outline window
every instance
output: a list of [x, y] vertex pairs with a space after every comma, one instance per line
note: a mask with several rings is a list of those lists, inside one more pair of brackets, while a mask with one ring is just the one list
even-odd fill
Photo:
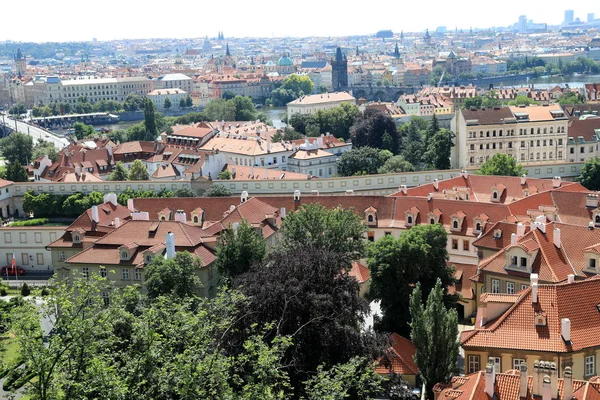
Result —
[[478, 355], [469, 355], [468, 358], [468, 374], [480, 371], [480, 356]]
[[491, 281], [492, 293], [499, 293], [500, 291], [500, 281], [497, 279], [492, 279]]
[[517, 370], [521, 370], [520, 369], [521, 364], [522, 364], [526, 362], [525, 359], [514, 358], [513, 361], [513, 369]]
[[390, 236], [392, 234], [391, 231], [385, 231], [384, 234], [386, 236]]
[[514, 294], [515, 292], [515, 286], [514, 282], [507, 282], [506, 285], [506, 293], [509, 294]]
[[35, 235], [35, 243], [42, 243], [42, 237], [41, 232], [35, 232], [34, 237]]
[[591, 355], [593, 356], [586, 356], [584, 365], [585, 367], [585, 376], [590, 376], [595, 375], [595, 356]]
[[104, 304], [105, 307], [108, 307], [110, 305], [110, 301], [108, 292], [102, 292], [102, 297]]
[[511, 265], [516, 266], [517, 266], [518, 262], [518, 257], [516, 256], [512, 256], [511, 259]]
[[524, 284], [521, 284], [521, 290], [524, 290], [528, 288], [528, 285]]
[[101, 277], [107, 277], [107, 271], [105, 267], [100, 267], [100, 273]]
[[456, 250], [457, 248], [458, 250], [458, 240], [456, 239], [452, 239], [452, 249]]
[[588, 267], [589, 269], [594, 270], [596, 269], [596, 259], [594, 258], [590, 258], [589, 260]]
[[82, 276], [85, 278], [89, 278], [89, 267], [82, 267]]
[[469, 251], [470, 249], [470, 242], [467, 240], [463, 240], [463, 250], [465, 251]]
[[12, 243], [12, 236], [10, 232], [5, 232], [4, 235], [4, 239], [5, 243]]
[[435, 224], [435, 219], [434, 218], [430, 218], [430, 224]]
[[528, 267], [527, 266], [527, 258], [525, 257], [521, 257], [520, 262], [521, 260], [520, 266], [524, 268]]
[[135, 269], [134, 280], [139, 281], [143, 280], [142, 279], [142, 270], [138, 268]]
[[122, 271], [122, 279], [125, 280], [129, 280], [129, 270], [128, 268], [124, 268]]
[[64, 251], [59, 251], [59, 253], [58, 257], [59, 261], [65, 261], [66, 259], [66, 255]]
[[453, 229], [456, 229], [454, 230], [458, 229], [458, 221], [459, 220], [455, 219], [453, 221]]
[[27, 243], [27, 237], [25, 232], [23, 232], [19, 233], [20, 244], [21, 243]]
[[500, 357], [488, 357], [488, 363], [490, 363], [494, 365], [494, 368], [496, 373], [500, 373], [501, 369], [501, 361]]
[[44, 263], [44, 254], [42, 253], [36, 253], [36, 260], [38, 265], [43, 265]]
[[368, 241], [372, 242], [376, 241], [374, 239], [374, 231], [369, 231], [368, 234]]
[[407, 224], [412, 225], [413, 221], [413, 220], [412, 216], [408, 216], [407, 219]]
[[29, 257], [27, 253], [21, 253], [22, 262], [20, 263], [23, 265], [29, 265]]
[[[368, 218], [367, 219], [369, 223], [375, 222], [374, 221], [373, 215], [368, 215]], [[410, 216], [408, 222], [411, 223], [411, 219]]]

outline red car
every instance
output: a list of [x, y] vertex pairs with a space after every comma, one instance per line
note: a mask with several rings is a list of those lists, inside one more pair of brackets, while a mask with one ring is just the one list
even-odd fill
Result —
[[10, 265], [6, 265], [8, 266], [3, 266], [0, 271], [0, 277], [5, 278], [3, 277], [10, 276], [15, 276], [15, 267], [16, 269], [16, 275], [21, 276], [25, 274], [26, 270], [23, 268], [18, 266], [14, 267]]

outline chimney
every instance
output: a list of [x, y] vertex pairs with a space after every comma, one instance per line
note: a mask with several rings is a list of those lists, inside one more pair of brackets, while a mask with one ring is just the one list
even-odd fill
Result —
[[271, 145], [270, 141], [267, 141], [267, 153], [270, 153], [271, 151]]
[[561, 321], [561, 333], [562, 337], [565, 342], [570, 342], [571, 338], [571, 321], [567, 318], [562, 318]]
[[132, 220], [149, 220], [149, 213], [147, 212], [133, 212], [132, 215]]
[[405, 185], [401, 185], [399, 189], [401, 193], [402, 192], [405, 196], [407, 193], [407, 186]]
[[567, 366], [564, 371], [563, 374], [563, 400], [571, 400], [573, 396], [573, 385], [572, 368], [569, 366]]
[[436, 191], [437, 190], [439, 189], [439, 180], [436, 178], [435, 180], [434, 178], [433, 185]]
[[532, 289], [532, 303], [534, 304], [538, 303], [538, 284], [536, 283], [534, 283], [531, 285]]
[[134, 201], [134, 199], [133, 198], [129, 198], [127, 201], [127, 205], [128, 209], [131, 213], [135, 212]]
[[556, 247], [560, 249], [561, 247], [561, 232], [559, 228], [554, 228], [553, 233], [553, 242]]
[[99, 214], [97, 205], [93, 205], [91, 211], [92, 217], [92, 221], [96, 222], [94, 223], [99, 223]]
[[428, 202], [432, 200], [433, 196], [432, 193], [429, 193], [427, 196], [427, 200]]
[[544, 375], [543, 379], [542, 388], [542, 400], [552, 400], [551, 382], [551, 378], [547, 375]]
[[541, 391], [540, 390], [541, 385], [540, 381], [541, 369], [540, 362], [541, 361], [537, 360], [534, 363], [534, 368], [533, 366], [534, 371], [533, 376], [532, 390], [532, 394], [535, 396], [539, 396]]
[[174, 258], [175, 254], [175, 247], [174, 234], [170, 231], [169, 231], [166, 236], [166, 241], [165, 246], [166, 244], [166, 250], [165, 259], [170, 259]]
[[521, 185], [525, 185], [526, 183], [527, 178], [525, 174], [523, 174], [522, 176], [521, 174], [520, 181]]
[[114, 193], [109, 193], [109, 197], [108, 201], [110, 202], [115, 206], [119, 205], [118, 204], [118, 199], [116, 194]]
[[461, 170], [461, 171], [460, 175], [465, 179], [467, 179], [468, 175], [467, 171], [465, 170]]
[[324, 147], [323, 142], [323, 137], [321, 136], [322, 137], [318, 137], [316, 141], [317, 143], [316, 142], [317, 146], [317, 149], [322, 149]]
[[528, 386], [527, 365], [524, 361], [520, 366], [519, 371], [520, 369], [520, 388], [519, 395], [521, 398], [525, 398], [527, 396]]
[[241, 203], [245, 203], [248, 199], [248, 192], [246, 191], [242, 191], [241, 196]]
[[485, 392], [489, 397], [493, 399], [494, 397], [495, 374], [495, 368], [493, 364], [492, 363], [488, 363], [486, 367], [485, 374]]
[[115, 228], [119, 228], [121, 225], [120, 217], [119, 219], [118, 217], [114, 219], [114, 226]]
[[516, 235], [517, 233], [517, 239], [519, 239], [523, 237], [525, 233], [525, 225], [522, 223], [518, 223], [517, 226], [517, 230]]
[[516, 233], [512, 233], [511, 236], [511, 245], [515, 245], [517, 242], [517, 237]]
[[552, 180], [552, 184], [553, 188], [559, 188], [561, 185], [561, 177], [559, 176], [554, 176]]
[[539, 280], [539, 275], [534, 273], [533, 272], [530, 276], [530, 282], [533, 286], [534, 283], [537, 284]]
[[586, 195], [586, 207], [595, 208], [597, 208], [599, 204], [599, 199], [598, 194], [592, 193]]
[[280, 216], [283, 220], [286, 216], [286, 209], [287, 208], [283, 207], [281, 208], [280, 209]]
[[177, 210], [175, 216], [175, 220], [180, 222], [185, 223], [187, 222], [187, 216], [184, 210]]
[[573, 274], [569, 274], [568, 277], [567, 283], [574, 283], [575, 279], [575, 275]]

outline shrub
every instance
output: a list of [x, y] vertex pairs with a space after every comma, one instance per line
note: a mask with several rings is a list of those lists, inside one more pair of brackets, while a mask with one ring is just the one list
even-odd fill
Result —
[[0, 287], [0, 296], [7, 296], [7, 293], [6, 288], [2, 287], [1, 289]]
[[44, 287], [41, 291], [41, 296], [48, 296], [50, 293], [48, 289], [49, 288]]
[[36, 376], [36, 372], [29, 372], [17, 379], [12, 385], [12, 390], [16, 390], [19, 389], [28, 382]]
[[49, 218], [35, 218], [27, 220], [21, 221], [12, 222], [10, 226], [18, 226], [22, 227], [27, 226], [38, 226], [46, 224], [49, 222]]
[[31, 292], [31, 291], [27, 283], [23, 283], [22, 287], [20, 292], [23, 297], [29, 296]]

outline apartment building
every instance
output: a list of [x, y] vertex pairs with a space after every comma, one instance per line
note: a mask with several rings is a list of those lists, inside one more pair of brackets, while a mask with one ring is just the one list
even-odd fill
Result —
[[33, 82], [34, 90], [34, 101], [35, 105], [44, 105], [62, 102], [72, 104], [76, 104], [79, 97], [85, 96], [91, 104], [103, 100], [111, 100], [123, 102], [129, 94], [135, 94], [140, 96], [144, 96], [153, 90], [153, 81], [145, 77], [100, 78], [94, 78], [63, 80], [56, 76], [41, 76], [35, 78]]
[[191, 93], [194, 87], [194, 83], [192, 78], [184, 74], [178, 73], [174, 73], [172, 74], [166, 74], [161, 76], [154, 80], [154, 89], [180, 89], [187, 93]]
[[180, 109], [180, 103], [183, 98], [184, 102], [188, 96], [188, 92], [177, 88], [175, 89], [155, 89], [150, 92], [146, 95], [153, 103], [156, 109], [162, 111], [166, 110], [165, 105], [166, 100], [168, 99], [170, 103], [170, 107], [167, 109]]
[[454, 167], [476, 167], [482, 164], [495, 154], [502, 153], [512, 156], [520, 162], [526, 164], [554, 162], [563, 162], [567, 160], [568, 119], [559, 104], [544, 106], [502, 107], [458, 110], [452, 122], [452, 128], [456, 135], [456, 144], [453, 150], [452, 162]]
[[337, 92], [333, 93], [327, 93], [303, 96], [287, 104], [288, 121], [293, 114], [314, 114], [319, 110], [325, 110], [333, 108], [342, 104], [343, 103], [347, 103], [356, 104], [356, 100], [353, 96], [346, 92]]
[[600, 118], [573, 119], [569, 121], [568, 131], [567, 158], [567, 162], [584, 162], [600, 155], [599, 145], [600, 139]]
[[[50, 226], [20, 227], [4, 226], [0, 228], [0, 237], [4, 245], [0, 247], [0, 259], [3, 265], [11, 265], [13, 254], [18, 265], [29, 271], [41, 271], [52, 270], [52, 263], [51, 254], [46, 249], [47, 244], [56, 240], [64, 234], [66, 226]], [[1, 279], [10, 279], [10, 277], [2, 276]]]

